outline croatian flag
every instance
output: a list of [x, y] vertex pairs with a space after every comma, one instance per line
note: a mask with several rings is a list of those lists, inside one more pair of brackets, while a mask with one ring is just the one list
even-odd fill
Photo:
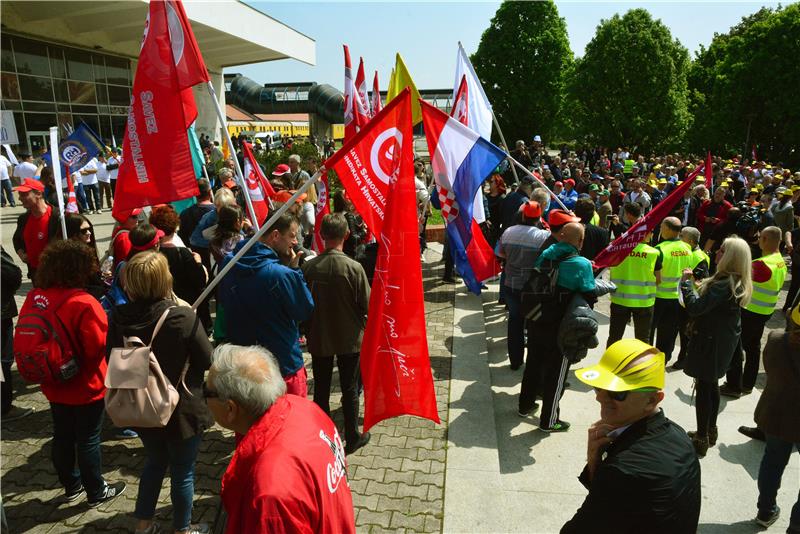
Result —
[[447, 215], [447, 232], [450, 246], [456, 266], [468, 288], [475, 294], [480, 294], [481, 281], [477, 279], [467, 256], [467, 248], [473, 240], [473, 200], [482, 183], [505, 157], [505, 153], [500, 149], [463, 124], [420, 99], [426, 137], [428, 144], [434, 176], [438, 189], [453, 193], [446, 197], [447, 209], [443, 203], [442, 209]]

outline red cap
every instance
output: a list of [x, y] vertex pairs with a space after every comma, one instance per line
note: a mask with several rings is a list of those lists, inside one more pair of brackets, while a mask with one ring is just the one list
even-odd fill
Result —
[[19, 186], [13, 187], [13, 191], [24, 192], [36, 191], [43, 192], [46, 187], [40, 181], [30, 178], [25, 178]]
[[563, 187], [563, 183], [560, 181], [556, 181], [554, 184], [554, 186], [559, 186]]
[[569, 184], [572, 188], [573, 187], [575, 186], [575, 182], [573, 179], [569, 178], [564, 181], [565, 184]]
[[223, 183], [223, 187], [225, 187], [229, 189], [232, 189], [237, 186], [236, 182], [232, 179], [230, 179]]
[[541, 217], [542, 210], [538, 202], [532, 200], [522, 204], [520, 209], [524, 217], [531, 219]]
[[[276, 193], [275, 200], [278, 202], [285, 203], [289, 201], [292, 196], [296, 193], [296, 190], [288, 191], [284, 190]], [[302, 193], [295, 202], [300, 203], [308, 196], [304, 193]]]
[[575, 222], [580, 222], [580, 218], [574, 216], [568, 212], [559, 209], [555, 209], [550, 211], [549, 216], [549, 221], [548, 221], [551, 226], [562, 226], [568, 223]]
[[281, 176], [290, 173], [291, 171], [288, 165], [286, 164], [278, 164], [272, 173], [272, 175], [277, 176]]
[[141, 208], [135, 208], [133, 209], [124, 211], [116, 213], [112, 213], [113, 216], [118, 222], [123, 223], [129, 218], [138, 216], [142, 212]]

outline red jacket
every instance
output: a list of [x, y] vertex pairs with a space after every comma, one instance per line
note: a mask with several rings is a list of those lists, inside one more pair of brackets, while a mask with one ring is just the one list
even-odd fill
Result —
[[[719, 224], [726, 220], [728, 211], [732, 206], [728, 201], [724, 200], [718, 204], [711, 200], [705, 200], [697, 212], [696, 218], [697, 220], [697, 227], [700, 232], [708, 234]], [[716, 223], [706, 222], [705, 217], [714, 217], [719, 220]]]
[[[71, 405], [82, 405], [103, 399], [106, 389], [104, 384], [107, 368], [105, 354], [108, 325], [106, 313], [96, 299], [81, 289], [77, 294], [70, 297], [58, 309], [57, 316], [62, 322], [72, 343], [72, 347], [79, 357], [79, 373], [69, 381], [56, 385], [48, 385], [42, 384], [41, 388], [43, 393], [50, 402]], [[35, 289], [29, 292], [20, 312], [20, 316], [33, 311], [34, 298], [38, 296], [40, 301], [42, 296], [51, 302], [59, 301], [62, 295], [72, 289], [54, 287], [47, 289]]]
[[221, 498], [228, 515], [226, 532], [230, 534], [291, 533], [347, 534], [355, 532], [353, 503], [347, 480], [344, 448], [335, 426], [328, 416], [311, 401], [294, 395], [284, 395], [252, 426], [239, 443], [222, 480]]

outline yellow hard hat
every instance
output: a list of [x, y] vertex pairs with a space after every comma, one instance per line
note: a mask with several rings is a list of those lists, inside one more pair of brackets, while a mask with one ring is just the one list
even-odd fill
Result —
[[[597, 365], [579, 369], [575, 371], [576, 377], [584, 383], [592, 387], [613, 391], [627, 391], [645, 388], [663, 389], [665, 376], [665, 355], [656, 348], [637, 339], [623, 339], [616, 342], [607, 348]], [[654, 357], [642, 361], [638, 361], [640, 357], [650, 354]]]
[[800, 326], [800, 304], [798, 304], [790, 313], [790, 318], [796, 325]]

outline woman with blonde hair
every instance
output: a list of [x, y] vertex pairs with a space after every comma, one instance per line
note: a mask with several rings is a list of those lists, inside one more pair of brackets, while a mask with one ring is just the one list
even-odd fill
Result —
[[[204, 329], [194, 311], [187, 306], [175, 306], [172, 279], [166, 257], [154, 249], [137, 253], [126, 263], [124, 287], [130, 302], [114, 307], [110, 319], [107, 343], [108, 355], [112, 348], [124, 346], [123, 337], [135, 336], [147, 344], [152, 342], [152, 350], [162, 371], [179, 392], [179, 401], [167, 425], [162, 428], [135, 428], [143, 443], [146, 457], [140, 480], [134, 515], [138, 520], [136, 532], [142, 534], [160, 533], [159, 523], [154, 522], [155, 509], [167, 467], [170, 471], [171, 490], [170, 495], [173, 507], [173, 532], [190, 534], [208, 532], [208, 525], [191, 525], [195, 463], [203, 433], [214, 423], [203, 398], [202, 387], [205, 372], [210, 367], [212, 348]], [[163, 318], [163, 324], [151, 341], [156, 324]]]
[[720, 396], [718, 381], [727, 371], [741, 336], [741, 308], [749, 303], [752, 292], [751, 267], [751, 253], [748, 244], [739, 237], [728, 237], [716, 253], [717, 272], [712, 276], [703, 280], [695, 287], [690, 269], [685, 269], [679, 286], [685, 307], [690, 319], [690, 338], [684, 372], [695, 379], [697, 431], [689, 433], [698, 456], [704, 457], [709, 447], [717, 443], [718, 431], [716, 423], [719, 410]]

